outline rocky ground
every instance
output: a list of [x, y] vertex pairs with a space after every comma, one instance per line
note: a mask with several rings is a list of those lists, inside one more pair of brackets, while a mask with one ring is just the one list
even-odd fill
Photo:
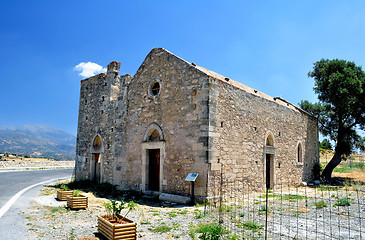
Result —
[[[70, 210], [65, 207], [66, 201], [56, 201], [56, 189], [52, 187], [46, 187], [38, 198], [25, 213], [29, 233], [29, 239], [105, 239], [97, 233], [97, 216], [102, 215], [106, 213], [102, 203], [110, 201], [105, 198], [97, 198], [91, 193], [86, 193], [89, 199], [89, 207], [85, 210]], [[139, 204], [136, 210], [128, 214], [128, 218], [133, 219], [138, 225], [138, 239], [192, 239], [189, 235], [193, 225], [199, 224], [197, 216], [203, 211], [203, 207], [180, 206], [176, 205], [167, 207], [162, 206], [158, 203], [146, 201], [144, 204]]]

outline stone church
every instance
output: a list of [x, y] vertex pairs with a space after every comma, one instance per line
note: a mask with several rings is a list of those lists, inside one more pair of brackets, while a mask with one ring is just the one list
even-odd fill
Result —
[[179, 195], [189, 195], [191, 186], [185, 179], [189, 173], [199, 173], [195, 183], [195, 194], [199, 197], [209, 197], [214, 190], [210, 184], [211, 178], [224, 171], [224, 179], [243, 180], [257, 189], [275, 188], [279, 179], [285, 179], [293, 184], [314, 180], [314, 168], [318, 161], [318, 142], [317, 119], [294, 105], [279, 97], [272, 97], [219, 74], [181, 59], [163, 48], [155, 48], [148, 55], [134, 76], [128, 75], [119, 76], [120, 63], [112, 62], [108, 65], [107, 72], [82, 80], [80, 94], [75, 172], [77, 180], [88, 179], [97, 182], [108, 182], [120, 188], [155, 193], [167, 193]]

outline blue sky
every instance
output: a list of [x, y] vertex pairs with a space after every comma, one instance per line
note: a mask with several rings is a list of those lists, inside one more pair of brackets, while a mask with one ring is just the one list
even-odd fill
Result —
[[337, 58], [353, 61], [358, 65], [365, 66], [365, 1], [359, 1], [211, 1], [62, 1], [0, 1], [2, 12], [0, 16], [0, 77], [1, 103], [0, 126], [8, 125], [17, 126], [28, 124], [45, 124], [76, 135], [80, 80], [84, 78], [74, 67], [83, 62], [97, 63], [103, 69], [108, 63], [115, 60], [121, 62], [121, 74], [134, 74], [152, 48], [163, 47], [182, 58], [219, 73], [272, 96], [279, 96], [295, 104], [302, 100], [317, 101], [313, 89], [313, 80], [307, 77], [307, 73], [311, 70], [314, 62], [324, 58]]

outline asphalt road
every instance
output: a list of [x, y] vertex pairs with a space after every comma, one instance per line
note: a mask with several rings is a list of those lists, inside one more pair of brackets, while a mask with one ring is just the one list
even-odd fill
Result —
[[[7, 172], [0, 172], [0, 209], [15, 195], [20, 191], [32, 185], [42, 182], [54, 179], [71, 178], [73, 169], [62, 169], [58, 170], [27, 171]], [[9, 209], [0, 219], [0, 240], [7, 239], [29, 239], [27, 233], [28, 229], [25, 222], [26, 222], [22, 212], [29, 207], [30, 203], [38, 196], [40, 190], [46, 185], [51, 184], [51, 183], [38, 185], [24, 192], [14, 203]]]

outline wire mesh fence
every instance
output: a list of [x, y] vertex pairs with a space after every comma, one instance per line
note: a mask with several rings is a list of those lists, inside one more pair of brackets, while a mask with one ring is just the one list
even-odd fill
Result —
[[[351, 168], [365, 169], [365, 155], [363, 154], [354, 154], [352, 155], [351, 155], [345, 160], [340, 163], [340, 166]], [[332, 159], [333, 155], [334, 154], [324, 154], [322, 155], [321, 156], [321, 163], [326, 164]]]
[[217, 223], [224, 227], [227, 239], [365, 239], [365, 185], [349, 186], [340, 187], [336, 186], [297, 186], [282, 179], [276, 179], [275, 187], [260, 193], [256, 188], [245, 181], [225, 179], [223, 173], [211, 177], [212, 195], [205, 204], [205, 214], [209, 221]]

